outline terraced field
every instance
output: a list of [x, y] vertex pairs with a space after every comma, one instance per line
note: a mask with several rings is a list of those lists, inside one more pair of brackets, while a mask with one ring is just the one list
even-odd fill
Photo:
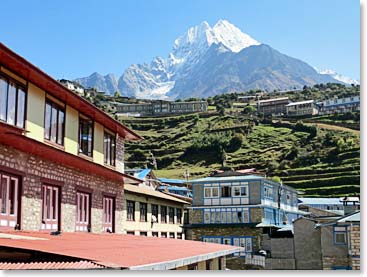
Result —
[[215, 113], [200, 116], [196, 114], [174, 117], [137, 119], [131, 118], [120, 120], [132, 128], [145, 138], [142, 142], [126, 144], [127, 167], [153, 167], [153, 155], [156, 161], [158, 169], [156, 172], [159, 177], [176, 178], [183, 178], [184, 171], [189, 170], [190, 178], [207, 177], [211, 171], [222, 168], [222, 161], [219, 157], [218, 153], [212, 150], [198, 151], [188, 151], [197, 136], [207, 136], [216, 133], [226, 136], [232, 134], [241, 134], [243, 138], [241, 147], [235, 151], [226, 151], [225, 156], [225, 167], [233, 169], [256, 168], [270, 176], [279, 176], [285, 185], [289, 185], [295, 188], [306, 196], [339, 196], [359, 194], [360, 170], [359, 132], [345, 128], [319, 128], [316, 124], [317, 132], [314, 136], [307, 131], [297, 131], [291, 126], [281, 127], [270, 124], [261, 124], [240, 115], [234, 116], [228, 115], [221, 117]]

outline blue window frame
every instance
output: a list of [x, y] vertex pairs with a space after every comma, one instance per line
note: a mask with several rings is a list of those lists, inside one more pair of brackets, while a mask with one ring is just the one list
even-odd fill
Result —
[[203, 211], [203, 221], [201, 221], [205, 224], [238, 224], [249, 223], [250, 219], [249, 209], [247, 208], [204, 208]]
[[242, 247], [243, 250], [241, 252], [233, 254], [233, 256], [238, 256], [242, 257], [247, 255], [245, 254], [252, 254], [253, 252], [253, 245], [254, 237], [252, 236], [202, 236], [202, 241], [205, 242], [222, 244]]

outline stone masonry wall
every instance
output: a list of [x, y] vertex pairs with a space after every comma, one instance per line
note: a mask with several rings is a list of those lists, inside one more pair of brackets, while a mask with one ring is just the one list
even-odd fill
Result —
[[120, 172], [120, 173], [124, 173], [124, 155], [125, 151], [124, 147], [124, 141], [122, 137], [120, 137], [117, 133], [116, 138], [116, 170]]
[[350, 266], [351, 266], [353, 270], [360, 270], [360, 225], [351, 225], [349, 230], [350, 234], [350, 257], [351, 255], [350, 262]]
[[115, 201], [115, 232], [122, 232], [123, 228], [122, 224], [123, 196], [123, 184], [118, 182], [107, 180], [91, 173], [85, 173], [78, 170], [48, 161], [0, 144], [0, 166], [5, 172], [7, 168], [14, 172], [14, 170], [25, 175], [22, 179], [21, 206], [21, 218], [20, 225], [23, 230], [41, 230], [42, 198], [41, 194], [42, 182], [46, 178], [50, 183], [55, 182], [61, 183], [61, 231], [75, 232], [76, 208], [76, 192], [78, 188], [84, 188], [92, 190], [92, 205], [91, 222], [92, 232], [102, 232], [102, 206], [103, 193], [116, 195]]

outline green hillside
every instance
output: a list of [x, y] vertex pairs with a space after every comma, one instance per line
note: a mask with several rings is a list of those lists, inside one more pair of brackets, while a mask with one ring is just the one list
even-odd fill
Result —
[[130, 168], [139, 167], [153, 167], [153, 155], [157, 164], [157, 173], [158, 177], [177, 178], [183, 178], [184, 171], [188, 170], [191, 178], [205, 177], [216, 169], [235, 169], [254, 168], [265, 173], [269, 176], [279, 176], [285, 185], [289, 185], [303, 192], [305, 196], [339, 196], [359, 194], [360, 166], [359, 131], [349, 129], [347, 120], [340, 120], [345, 127], [330, 125], [330, 121], [325, 121], [329, 124], [317, 125], [319, 120], [309, 120], [305, 123], [299, 122], [281, 122], [277, 120], [261, 120], [253, 119], [241, 114], [221, 116], [215, 112], [200, 115], [196, 114], [159, 118], [126, 118], [121, 121], [144, 137], [143, 141], [126, 144], [126, 166]]

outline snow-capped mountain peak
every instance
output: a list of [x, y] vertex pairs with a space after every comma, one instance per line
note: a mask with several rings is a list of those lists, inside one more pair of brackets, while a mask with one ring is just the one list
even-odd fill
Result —
[[221, 43], [227, 47], [233, 52], [238, 52], [247, 47], [254, 45], [259, 45], [260, 43], [248, 35], [244, 33], [238, 28], [232, 24], [225, 20], [219, 20], [214, 26], [212, 30], [216, 39], [215, 43]]
[[354, 79], [347, 76], [342, 75], [338, 73], [334, 70], [330, 69], [319, 70], [316, 68], [315, 68], [318, 73], [324, 75], [328, 75], [337, 80], [350, 85], [352, 84], [357, 85], [361, 84], [360, 83], [359, 81]]

